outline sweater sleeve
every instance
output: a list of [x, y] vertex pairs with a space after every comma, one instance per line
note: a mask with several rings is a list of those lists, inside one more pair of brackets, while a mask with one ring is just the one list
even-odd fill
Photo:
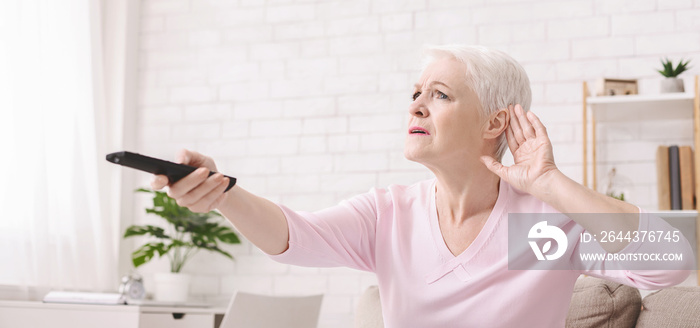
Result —
[[283, 263], [302, 266], [323, 267], [336, 267], [343, 266], [366, 271], [374, 271], [375, 265], [375, 236], [377, 217], [378, 216], [376, 190], [369, 193], [358, 195], [335, 206], [315, 212], [296, 212], [282, 205], [278, 205], [282, 210], [287, 220], [289, 231], [289, 247], [284, 253], [269, 256], [274, 260]]
[[[581, 273], [592, 276], [610, 280], [642, 289], [659, 289], [675, 285], [684, 281], [695, 267], [695, 256], [688, 241], [681, 232], [674, 228], [663, 219], [640, 208], [640, 224], [634, 239], [621, 251], [613, 254], [605, 253], [598, 243], [590, 243], [594, 247], [598, 247], [597, 251], [590, 247], [586, 250], [582, 248], [577, 249], [575, 260], [580, 262], [576, 263], [576, 267], [582, 268]], [[606, 255], [605, 259], [592, 262], [584, 262], [580, 255], [585, 252], [598, 252]]]

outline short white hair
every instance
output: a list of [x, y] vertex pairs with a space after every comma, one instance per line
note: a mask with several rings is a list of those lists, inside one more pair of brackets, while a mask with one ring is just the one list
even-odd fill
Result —
[[[509, 105], [520, 104], [526, 113], [530, 108], [532, 95], [528, 76], [523, 67], [513, 58], [501, 51], [480, 46], [454, 45], [444, 45], [440, 46], [426, 46], [423, 55], [423, 69], [435, 60], [452, 57], [465, 64], [466, 68], [465, 76], [467, 84], [476, 94], [480, 100], [483, 111], [480, 115], [483, 121], [499, 109], [505, 108]], [[500, 136], [495, 158], [500, 162], [508, 147], [505, 132]]]

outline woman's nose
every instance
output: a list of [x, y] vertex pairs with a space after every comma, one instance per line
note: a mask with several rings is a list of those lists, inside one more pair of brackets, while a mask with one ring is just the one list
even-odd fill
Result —
[[428, 109], [423, 99], [423, 95], [421, 95], [413, 101], [409, 106], [409, 111], [411, 115], [422, 118], [426, 117], [430, 114], [429, 113]]

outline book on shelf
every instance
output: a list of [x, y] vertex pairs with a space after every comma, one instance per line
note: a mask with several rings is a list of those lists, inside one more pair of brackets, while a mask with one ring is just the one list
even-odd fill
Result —
[[679, 150], [677, 145], [669, 146], [669, 170], [671, 206], [671, 210], [678, 210], [682, 209], [681, 198], [680, 177], [679, 154]]
[[43, 299], [43, 303], [60, 303], [83, 304], [94, 304], [109, 305], [126, 304], [126, 299], [125, 295], [116, 293], [105, 293], [83, 292], [50, 291], [52, 292], [47, 293]]
[[692, 210], [696, 208], [695, 204], [693, 158], [693, 149], [689, 146], [679, 146], [679, 162], [681, 209], [686, 210]]
[[670, 210], [671, 208], [670, 184], [669, 165], [668, 146], [658, 146], [656, 157], [657, 179], [658, 201], [658, 210]]
[[682, 146], [673, 145], [669, 146], [659, 146], [657, 149], [656, 160], [658, 200], [658, 210], [691, 210], [696, 209], [696, 199], [694, 183], [693, 149], [689, 146]]

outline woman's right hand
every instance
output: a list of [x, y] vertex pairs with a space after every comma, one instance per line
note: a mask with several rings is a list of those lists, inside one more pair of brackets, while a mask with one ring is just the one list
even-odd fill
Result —
[[[209, 176], [209, 171], [217, 172], [217, 168], [213, 159], [193, 151], [182, 149], [176, 156], [176, 162], [199, 168], [169, 187], [168, 195], [176, 200], [178, 205], [189, 208], [192, 212], [205, 213], [217, 208], [225, 199], [227, 194], [225, 191], [230, 180], [220, 173]], [[167, 177], [163, 175], [156, 175], [151, 184], [152, 189], [159, 190], [167, 186], [169, 182]]]

